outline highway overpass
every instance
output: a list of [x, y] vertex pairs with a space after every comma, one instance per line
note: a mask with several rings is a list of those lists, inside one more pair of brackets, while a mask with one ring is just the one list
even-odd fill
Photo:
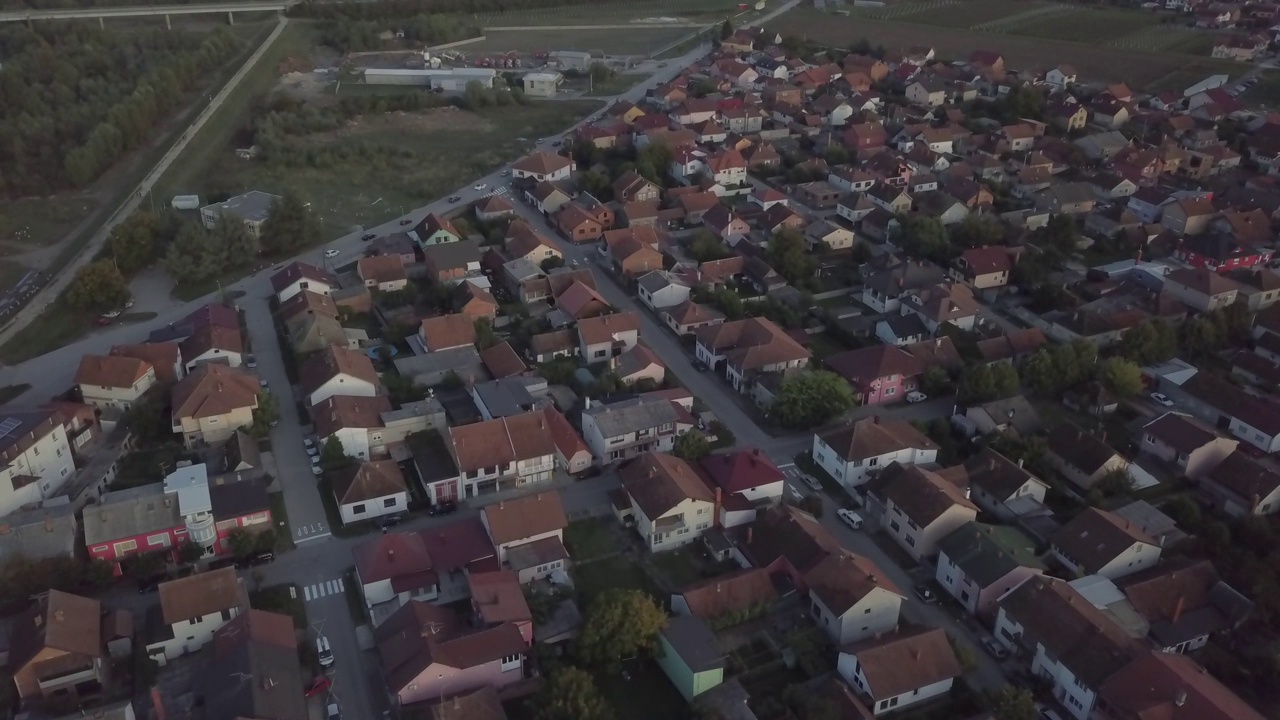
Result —
[[167, 20], [172, 15], [195, 15], [227, 13], [229, 21], [233, 21], [233, 14], [237, 12], [280, 12], [299, 0], [267, 0], [252, 2], [233, 2], [178, 5], [167, 5], [57, 9], [26, 9], [0, 12], [0, 23], [27, 22], [38, 20], [65, 19], [98, 19], [102, 21], [109, 18], [164, 16]]

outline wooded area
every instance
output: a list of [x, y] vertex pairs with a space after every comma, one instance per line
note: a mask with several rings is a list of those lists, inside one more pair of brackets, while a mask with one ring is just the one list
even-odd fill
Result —
[[0, 198], [38, 195], [85, 186], [97, 178], [115, 162], [150, 139], [156, 127], [180, 105], [185, 94], [237, 53], [242, 44], [227, 28], [208, 35], [176, 30], [104, 31], [84, 25], [36, 24], [34, 29], [15, 24], [0, 29], [0, 57], [4, 57], [0, 78]]

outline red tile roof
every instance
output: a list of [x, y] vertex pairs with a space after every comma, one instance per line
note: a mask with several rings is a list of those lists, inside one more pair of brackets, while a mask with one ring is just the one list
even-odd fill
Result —
[[756, 447], [745, 447], [734, 451], [713, 453], [703, 458], [700, 463], [701, 468], [712, 480], [715, 484], [728, 493], [736, 493], [783, 481], [785, 476], [770, 459]]

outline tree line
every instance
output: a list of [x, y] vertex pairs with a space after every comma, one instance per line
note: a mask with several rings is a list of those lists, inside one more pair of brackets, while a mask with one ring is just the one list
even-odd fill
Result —
[[126, 154], [149, 140], [156, 126], [181, 104], [185, 95], [237, 53], [242, 43], [224, 27], [206, 36], [190, 32], [165, 30], [118, 32], [67, 24], [26, 26], [14, 24], [0, 30], [0, 99], [0, 196], [38, 195], [86, 185]]
[[501, 13], [553, 8], [559, 7], [596, 6], [607, 4], [637, 4], [635, 0], [391, 0], [383, 2], [340, 3], [303, 2], [290, 7], [286, 12], [290, 17], [337, 20], [383, 20], [410, 17], [426, 12], [442, 14]]

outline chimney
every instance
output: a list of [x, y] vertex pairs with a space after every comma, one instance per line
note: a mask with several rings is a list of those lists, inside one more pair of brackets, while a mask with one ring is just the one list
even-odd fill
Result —
[[151, 690], [151, 698], [156, 720], [166, 720], [167, 714], [163, 702], [161, 694], [158, 688], [153, 687]]
[[54, 528], [54, 524], [50, 515], [46, 515], [43, 520], [43, 525], [46, 532], [52, 532]]
[[749, 545], [752, 541], [753, 537], [753, 528], [749, 526], [746, 533], [746, 541]]
[[1171, 620], [1171, 624], [1176, 624], [1179, 620], [1185, 605], [1185, 595], [1179, 595]]
[[387, 554], [388, 560], [393, 560], [394, 558], [394, 549], [390, 548], [387, 549]]
[[1177, 707], [1181, 707], [1185, 705], [1187, 698], [1187, 694], [1185, 690], [1179, 690], [1175, 698], [1174, 703]]
[[713, 522], [713, 527], [718, 529], [720, 526], [720, 512], [722, 504], [722, 487], [717, 486], [714, 491]]
[[1017, 463], [1019, 468], [1023, 468], [1024, 464], [1024, 459], [1020, 457]]

